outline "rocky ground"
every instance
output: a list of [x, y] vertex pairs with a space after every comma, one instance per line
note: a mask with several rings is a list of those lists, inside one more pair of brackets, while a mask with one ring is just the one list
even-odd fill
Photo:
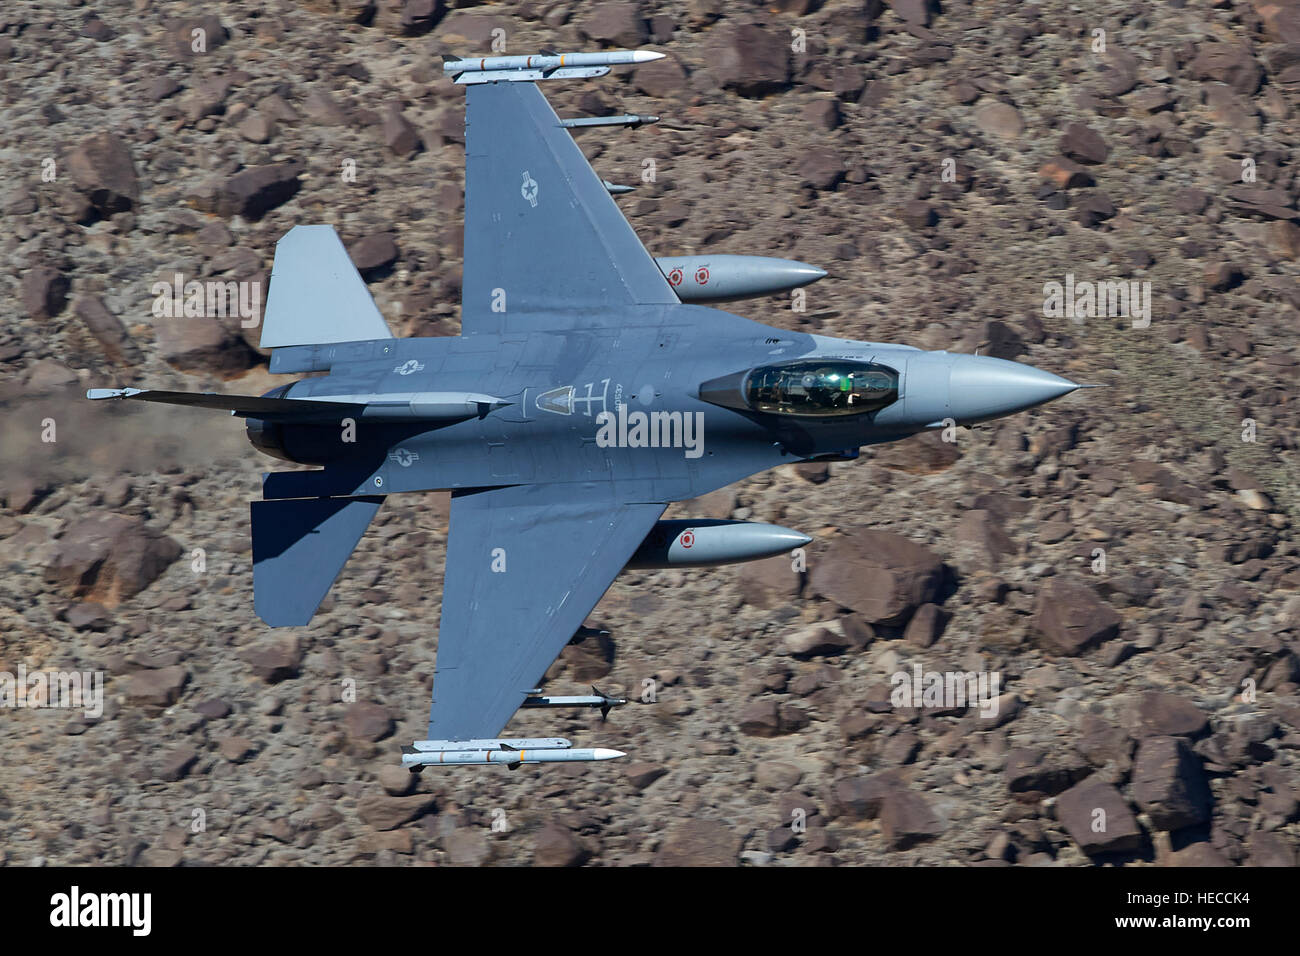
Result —
[[[1012, 0], [817, 0], [476, 4], [420, 0], [132, 4], [59, 1], [0, 9], [0, 166], [3, 170], [0, 491], [0, 668], [102, 669], [108, 681], [103, 716], [21, 708], [0, 711], [0, 860], [11, 864], [234, 863], [1296, 865], [1300, 831], [1300, 567], [1296, 395], [1300, 310], [1300, 5], [1293, 0], [1029, 3]], [[438, 494], [389, 500], [310, 628], [272, 633], [253, 616], [245, 506], [268, 462], [246, 446], [238, 423], [177, 409], [86, 408], [79, 389], [132, 384], [259, 393], [273, 384], [254, 329], [228, 319], [154, 319], [152, 284], [174, 276], [266, 281], [276, 240], [296, 222], [335, 223], [396, 334], [457, 332], [463, 171], [463, 91], [440, 78], [440, 53], [487, 54], [497, 38], [509, 53], [647, 45], [670, 54], [662, 62], [545, 90], [563, 116], [626, 111], [662, 114], [659, 126], [579, 134], [600, 175], [640, 187], [620, 204], [652, 253], [745, 252], [800, 258], [831, 270], [797, 313], [786, 295], [728, 307], [775, 326], [1009, 357], [1106, 386], [994, 424], [875, 449], [857, 462], [788, 466], [677, 507], [675, 513], [778, 521], [816, 536], [801, 573], [786, 559], [700, 572], [624, 573], [588, 621], [610, 632], [569, 647], [548, 674], [551, 688], [624, 687], [639, 700], [609, 718], [521, 715], [511, 729], [628, 750], [628, 759], [592, 766], [409, 775], [395, 766], [398, 745], [422, 735], [434, 658], [447, 502]], [[1151, 321], [1045, 316], [1044, 285], [1076, 280], [1150, 282]], [[895, 706], [890, 676], [921, 668], [999, 674], [998, 710]]]

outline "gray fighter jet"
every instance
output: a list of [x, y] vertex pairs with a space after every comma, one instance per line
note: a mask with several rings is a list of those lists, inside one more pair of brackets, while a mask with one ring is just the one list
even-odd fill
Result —
[[[222, 409], [245, 419], [251, 444], [273, 457], [316, 468], [265, 474], [261, 500], [251, 502], [254, 608], [269, 626], [307, 625], [387, 494], [442, 489], [452, 493], [441, 621], [428, 738], [404, 749], [405, 766], [600, 760], [620, 751], [573, 748], [561, 738], [513, 739], [497, 737], [521, 706], [614, 706], [621, 698], [542, 696], [536, 683], [624, 567], [711, 566], [772, 556], [808, 543], [809, 537], [782, 527], [734, 521], [660, 521], [667, 503], [697, 497], [776, 465], [815, 459], [853, 459], [861, 447], [1021, 412], [1082, 387], [1055, 374], [1001, 359], [792, 332], [684, 301], [722, 300], [794, 288], [826, 274], [807, 264], [749, 256], [651, 258], [568, 132], [535, 83], [543, 79], [603, 75], [612, 65], [658, 59], [661, 53], [624, 52], [447, 60], [445, 71], [466, 89], [466, 195], [461, 336], [394, 339], [330, 225], [295, 226], [277, 245], [261, 340], [274, 373], [319, 373], [254, 397], [132, 389], [91, 389], [89, 399], [132, 399]], [[639, 126], [656, 118], [628, 115], [589, 125]]]

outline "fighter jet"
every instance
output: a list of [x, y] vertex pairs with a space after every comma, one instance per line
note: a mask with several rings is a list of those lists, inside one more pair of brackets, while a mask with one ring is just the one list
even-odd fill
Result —
[[277, 243], [261, 338], [274, 374], [313, 374], [256, 397], [137, 389], [91, 389], [90, 399], [129, 399], [220, 409], [245, 419], [250, 443], [270, 457], [313, 468], [269, 472], [251, 509], [254, 609], [272, 627], [307, 625], [388, 494], [450, 490], [450, 524], [428, 738], [402, 749], [407, 768], [600, 760], [623, 755], [613, 749], [575, 749], [563, 738], [514, 739], [497, 737], [520, 707], [617, 706], [621, 697], [543, 695], [537, 682], [624, 567], [704, 567], [763, 558], [803, 546], [812, 539], [786, 527], [725, 520], [660, 520], [669, 503], [699, 496], [780, 464], [821, 459], [852, 459], [866, 446], [1021, 412], [1082, 387], [1056, 374], [996, 358], [788, 331], [694, 303], [790, 290], [826, 274], [805, 263], [752, 256], [651, 257], [568, 132], [578, 126], [640, 126], [657, 118], [630, 114], [585, 124], [559, 118], [536, 85], [543, 80], [604, 75], [613, 65], [658, 59], [658, 52], [617, 52], [446, 60], [445, 73], [466, 88], [466, 187], [460, 336], [394, 339], [331, 225], [298, 225]]

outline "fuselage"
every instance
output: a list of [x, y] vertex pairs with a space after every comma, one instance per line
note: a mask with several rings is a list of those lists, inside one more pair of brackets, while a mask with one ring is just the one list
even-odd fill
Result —
[[[274, 434], [281, 456], [346, 471], [345, 486], [382, 493], [537, 483], [602, 483], [618, 477], [621, 495], [651, 502], [692, 498], [773, 466], [814, 457], [855, 453], [859, 447], [904, 437], [949, 423], [964, 424], [1016, 411], [1073, 389], [1074, 384], [1031, 367], [984, 357], [918, 350], [907, 346], [832, 338], [770, 327], [726, 312], [697, 306], [646, 308], [644, 323], [597, 323], [570, 316], [569, 327], [549, 331], [383, 340], [285, 350], [278, 363], [298, 371], [328, 369], [328, 374], [301, 380], [276, 393], [287, 398], [463, 392], [490, 396], [508, 403], [478, 417], [452, 422], [355, 423], [348, 441], [337, 422], [315, 425], [286, 424]], [[750, 370], [789, 368], [805, 374], [784, 377], [799, 401], [810, 401], [801, 381], [820, 389], [822, 408], [771, 404], [751, 375], [738, 400], [728, 402], [701, 385], [721, 380], [744, 388]], [[873, 369], [881, 387], [896, 386], [882, 406], [859, 412], [844, 376], [856, 369]], [[826, 388], [828, 380], [845, 383], [845, 398]], [[1035, 382], [1051, 394], [1027, 393], [1024, 381]]]

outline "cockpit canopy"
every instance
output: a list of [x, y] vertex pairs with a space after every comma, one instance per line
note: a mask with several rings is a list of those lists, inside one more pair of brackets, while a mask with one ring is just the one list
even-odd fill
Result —
[[723, 406], [772, 414], [815, 417], [849, 416], [874, 412], [898, 400], [899, 373], [890, 367], [876, 363], [852, 359], [813, 358], [771, 364], [704, 382], [700, 388], [700, 399]]

